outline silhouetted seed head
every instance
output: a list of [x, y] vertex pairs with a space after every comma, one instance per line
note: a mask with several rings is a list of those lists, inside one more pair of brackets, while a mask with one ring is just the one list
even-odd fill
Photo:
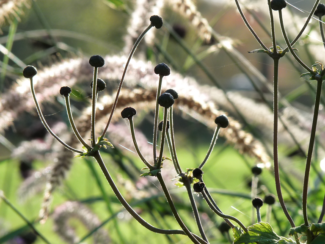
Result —
[[193, 186], [194, 191], [197, 192], [202, 192], [205, 186], [206, 185], [202, 182], [197, 182], [199, 183], [195, 183]]
[[256, 198], [252, 200], [252, 203], [255, 208], [259, 208], [263, 206], [263, 200], [260, 198]]
[[[105, 90], [106, 86], [106, 82], [103, 80], [99, 78], [98, 80], [97, 78], [97, 92], [99, 92]], [[91, 86], [92, 89], [93, 82], [92, 81], [90, 86]]]
[[[161, 131], [163, 130], [163, 121], [161, 121], [158, 125], [158, 130]], [[169, 128], [169, 121], [167, 121], [167, 131]]]
[[25, 67], [23, 71], [23, 76], [26, 78], [30, 78], [34, 77], [37, 73], [37, 69], [33, 66], [29, 65], [30, 66]]
[[163, 23], [163, 21], [161, 17], [156, 15], [154, 15], [150, 17], [150, 21], [152, 26], [154, 26], [158, 29], [160, 29], [162, 27]]
[[158, 100], [158, 104], [163, 107], [167, 108], [171, 107], [174, 103], [174, 99], [172, 95], [169, 93], [163, 93], [163, 94], [159, 96]]
[[226, 222], [222, 222], [219, 226], [218, 229], [219, 229], [221, 233], [227, 233], [231, 228]]
[[172, 27], [175, 32], [180, 38], [184, 38], [186, 36], [187, 32], [186, 28], [183, 26], [179, 24], [174, 24], [173, 27]]
[[259, 166], [255, 166], [251, 168], [252, 173], [256, 176], [260, 175], [262, 172], [263, 171], [262, 168], [258, 167]]
[[126, 109], [125, 107], [121, 113], [122, 118], [126, 118], [131, 119], [135, 114], [136, 116], [136, 110], [134, 108], [130, 107], [126, 107]]
[[201, 178], [203, 174], [203, 171], [199, 168], [195, 168], [197, 169], [194, 169], [192, 173], [193, 173], [193, 177], [197, 178]]
[[105, 63], [105, 60], [99, 55], [94, 55], [92, 56], [91, 56], [89, 60], [89, 64], [93, 67], [103, 67]]
[[273, 194], [268, 194], [270, 195], [266, 195], [264, 198], [264, 202], [269, 205], [271, 205], [275, 204], [276, 200], [274, 195]]
[[168, 76], [170, 73], [170, 69], [165, 63], [161, 63], [157, 65], [154, 69], [155, 74], [157, 74], [161, 76]]
[[314, 15], [319, 16], [317, 17], [322, 18], [325, 14], [325, 5], [321, 3], [317, 6], [317, 8], [314, 13]]
[[61, 87], [60, 90], [60, 94], [66, 97], [69, 96], [70, 92], [71, 94], [71, 88], [67, 86], [63, 86], [65, 87]]
[[285, 0], [272, 0], [270, 4], [270, 5], [273, 10], [277, 11], [281, 10], [287, 6], [287, 5]]
[[215, 123], [219, 126], [223, 128], [224, 128], [228, 127], [229, 123], [228, 119], [226, 115], [221, 115], [219, 116], [215, 119]]
[[169, 90], [165, 91], [165, 93], [168, 93], [172, 95], [174, 99], [177, 99], [178, 98], [178, 94], [175, 90], [171, 89], [167, 89]]

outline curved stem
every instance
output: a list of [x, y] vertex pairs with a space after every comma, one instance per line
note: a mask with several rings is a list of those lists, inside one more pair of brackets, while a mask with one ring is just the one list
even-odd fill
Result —
[[30, 81], [31, 89], [33, 97], [36, 107], [38, 114], [41, 120], [41, 121], [48, 132], [57, 140], [66, 148], [74, 152], [79, 153], [83, 153], [83, 152], [72, 147], [68, 145], [59, 138], [51, 129], [47, 123], [43, 115], [37, 100], [34, 88], [33, 82], [33, 78], [30, 78]]
[[162, 82], [163, 76], [159, 76], [159, 80], [158, 85], [156, 97], [156, 103], [154, 119], [154, 123], [153, 140], [153, 157], [154, 163], [156, 163], [157, 157], [156, 152], [157, 148], [157, 138], [158, 130], [157, 132], [158, 126], [158, 122], [159, 108], [158, 99], [160, 95], [161, 91]]
[[138, 154], [138, 155], [142, 161], [149, 169], [149, 170], [153, 168], [153, 166], [149, 163], [147, 161], [143, 156], [139, 149], [135, 136], [134, 126], [133, 122], [133, 118], [131, 117], [129, 120], [130, 127], [131, 131], [132, 139], [136, 150]]
[[192, 241], [192, 242], [196, 244], [203, 243], [207, 244], [207, 242], [202, 239], [198, 237], [194, 237], [190, 231], [188, 229], [181, 219], [179, 215], [167, 188], [162, 177], [160, 171], [157, 175], [157, 179], [158, 179], [161, 185], [168, 202], [176, 220], [177, 220], [178, 223], [184, 231]]
[[210, 145], [210, 146], [206, 155], [206, 156], [203, 161], [199, 167], [201, 170], [207, 161], [216, 143], [220, 129], [222, 127], [218, 126], [217, 127], [214, 132]]
[[181, 170], [177, 167], [179, 167], [176, 162], [175, 157], [172, 150], [172, 145], [169, 133], [167, 133], [167, 140], [170, 151], [170, 152], [174, 166], [175, 170], [176, 170], [177, 174], [181, 174]]
[[291, 53], [300, 64], [307, 70], [312, 74], [315, 74], [315, 72], [306, 65], [296, 54], [292, 48], [285, 30], [283, 21], [282, 10], [279, 10], [279, 15], [281, 28], [283, 36], [289, 49]]
[[157, 163], [157, 168], [160, 169], [162, 164], [162, 159], [164, 148], [165, 137], [167, 128], [167, 116], [168, 108], [165, 108], [164, 111], [164, 113], [163, 128], [161, 140], [160, 151], [159, 157]]
[[65, 100], [66, 107], [69, 120], [71, 126], [75, 135], [78, 139], [80, 143], [82, 143], [89, 151], [91, 148], [84, 140], [81, 136], [74, 122], [74, 121], [71, 109], [70, 102], [70, 96], [68, 95], [69, 96], [64, 96]]
[[271, 33], [273, 45], [273, 53], [275, 54], [277, 53], [276, 44], [276, 37], [274, 25], [273, 10], [271, 8], [270, 4], [271, 0], [268, 0], [269, 10], [270, 15], [271, 29]]
[[207, 189], [205, 189], [201, 192], [202, 194], [202, 195], [211, 209], [219, 216], [226, 219], [230, 219], [234, 221], [241, 226], [241, 227], [246, 233], [248, 232], [247, 228], [243, 225], [241, 221], [240, 221], [236, 218], [232, 216], [226, 215], [222, 213], [217, 209], [213, 206], [213, 205], [209, 200], [208, 195], [207, 197], [205, 190]]
[[292, 227], [296, 227], [285, 205], [283, 198], [281, 189], [281, 185], [279, 173], [278, 151], [278, 75], [279, 63], [279, 59], [274, 58], [274, 90], [273, 94], [274, 108], [274, 118], [273, 139], [273, 147], [274, 169], [274, 174], [277, 193], [281, 207]]
[[[102, 170], [107, 180], [116, 196], [121, 203], [124, 207], [132, 216], [134, 218], [143, 226], [149, 230], [156, 233], [161, 234], [177, 234], [187, 235], [187, 233], [185, 234], [185, 232], [181, 230], [166, 230], [157, 228], [151, 225], [147, 222], [139, 215], [133, 209], [123, 197], [119, 191], [108, 171], [103, 161], [99, 152], [97, 151], [94, 156], [94, 157], [98, 163]], [[202, 242], [203, 244], [206, 242]]]
[[[320, 0], [316, 0], [316, 1], [308, 17], [307, 18], [303, 27], [299, 33], [296, 37], [291, 43], [290, 45], [286, 44], [288, 45], [288, 47], [283, 50], [286, 51], [287, 51], [289, 46], [291, 46], [293, 46], [299, 39], [303, 33], [309, 23], [309, 22], [313, 15], [317, 7], [319, 2], [320, 2]], [[280, 9], [279, 13], [281, 11]]]
[[238, 0], [235, 0], [237, 7], [238, 10], [244, 22], [248, 28], [255, 38], [263, 48], [264, 50], [268, 50], [268, 49], [257, 35], [253, 29], [248, 22], [245, 16], [242, 11], [240, 6], [238, 2]]
[[182, 170], [179, 163], [176, 151], [176, 145], [174, 137], [174, 129], [173, 112], [173, 106], [171, 106], [169, 112], [170, 129], [171, 145], [171, 150], [173, 153], [173, 154], [175, 161], [174, 163], [176, 171], [178, 171], [179, 174], [182, 173]]
[[308, 226], [307, 205], [308, 186], [309, 180], [309, 176], [310, 170], [313, 151], [315, 139], [319, 109], [321, 92], [322, 92], [322, 78], [320, 78], [317, 82], [316, 99], [314, 109], [314, 113], [311, 132], [308, 151], [307, 156], [305, 172], [304, 180], [303, 193], [303, 213], [305, 225]]
[[[200, 218], [198, 210], [192, 193], [191, 186], [191, 185], [188, 179], [185, 179], [184, 182], [184, 186], [186, 187], [187, 191], [191, 204], [192, 210], [194, 214], [194, 217], [201, 235], [204, 240], [209, 243], [209, 242], [204, 231]], [[184, 180], [184, 177], [183, 178]]]
[[324, 47], [325, 47], [325, 39], [323, 26], [322, 19], [323, 18], [319, 17], [319, 21], [320, 19], [319, 23], [321, 35]]
[[92, 103], [91, 120], [91, 141], [93, 148], [96, 144], [95, 131], [95, 121], [96, 111], [97, 93], [97, 81], [98, 71], [98, 67], [94, 67], [93, 75], [92, 92]]
[[112, 119], [118, 100], [119, 95], [123, 84], [126, 73], [127, 70], [132, 57], [139, 44], [145, 35], [153, 26], [150, 24], [141, 34], [136, 41], [130, 53], [126, 64], [124, 69], [120, 83], [118, 88], [117, 91], [114, 103], [109, 117], [108, 122], [101, 136], [102, 139], [105, 135]]
[[321, 214], [319, 218], [317, 223], [322, 223], [324, 215], [325, 215], [325, 197], [324, 197], [322, 209]]

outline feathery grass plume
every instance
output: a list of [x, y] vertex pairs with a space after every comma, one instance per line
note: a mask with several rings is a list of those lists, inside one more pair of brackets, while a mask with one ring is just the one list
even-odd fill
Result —
[[2, 26], [5, 24], [3, 23], [9, 22], [14, 18], [18, 20], [20, 19], [19, 17], [22, 13], [22, 8], [25, 7], [29, 7], [30, 3], [30, 0], [2, 0], [0, 3], [0, 26]]
[[[155, 15], [161, 16], [161, 12], [164, 5], [164, 0], [157, 1], [153, 0], [136, 0], [134, 5], [134, 9], [129, 20], [129, 24], [127, 28], [127, 33], [124, 38], [125, 43], [123, 51], [124, 55], [128, 55], [133, 45], [142, 32], [148, 25], [148, 21], [150, 16]], [[156, 30], [155, 28], [148, 32], [144, 38], [145, 42], [144, 44], [143, 42], [138, 46], [136, 55], [139, 56], [138, 54], [144, 54], [144, 45], [153, 45], [154, 39], [156, 35]]]
[[[96, 227], [101, 224], [100, 219], [88, 208], [84, 205], [80, 203], [76, 202], [68, 201], [59, 206], [55, 208], [53, 215], [54, 225], [54, 229], [59, 236], [67, 243], [71, 243], [72, 244], [78, 242], [79, 238], [77, 237], [73, 226], [70, 226], [70, 220], [75, 219], [79, 220], [85, 227], [86, 229], [90, 231]], [[98, 244], [103, 243], [110, 243], [110, 239], [107, 232], [102, 228], [98, 229], [93, 235], [93, 239], [94, 243]]]

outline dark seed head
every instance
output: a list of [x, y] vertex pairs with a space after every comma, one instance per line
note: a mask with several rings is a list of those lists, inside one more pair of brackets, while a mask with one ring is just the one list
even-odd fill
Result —
[[163, 93], [163, 94], [159, 96], [158, 100], [158, 104], [163, 107], [167, 108], [171, 107], [174, 103], [174, 99], [172, 95], [169, 93]]
[[260, 175], [262, 172], [263, 171], [262, 168], [258, 167], [259, 166], [255, 166], [251, 168], [252, 173], [256, 176]]
[[231, 228], [226, 222], [222, 222], [219, 226], [218, 229], [219, 229], [221, 233], [227, 233]]
[[99, 55], [94, 55], [92, 56], [91, 56], [89, 60], [89, 64], [93, 67], [103, 67], [105, 63], [105, 60]]
[[203, 171], [199, 168], [195, 168], [197, 169], [194, 169], [192, 173], [193, 173], [193, 177], [197, 178], [201, 178], [203, 174]]
[[154, 15], [150, 17], [150, 21], [152, 26], [154, 26], [158, 29], [160, 29], [162, 27], [163, 23], [163, 21], [161, 17], [156, 15]]
[[[161, 131], [163, 130], [163, 121], [161, 121], [158, 125], [158, 130]], [[167, 121], [167, 131], [169, 128], [169, 121]]]
[[159, 64], [154, 68], [154, 72], [157, 74], [161, 76], [168, 76], [170, 73], [170, 69], [165, 63], [161, 63]]
[[67, 86], [63, 86], [65, 87], [61, 87], [60, 90], [60, 94], [66, 97], [69, 96], [70, 92], [71, 94], [71, 88]]
[[178, 24], [174, 24], [173, 27], [173, 29], [180, 38], [184, 38], [186, 36], [187, 32], [186, 28], [183, 26]]
[[259, 208], [263, 206], [263, 200], [260, 198], [256, 198], [252, 200], [252, 203], [255, 208]]
[[[106, 85], [105, 81], [99, 78], [98, 80], [97, 78], [97, 92], [99, 92], [105, 90], [106, 86]], [[93, 82], [92, 81], [90, 86], [91, 86], [92, 89]]]
[[273, 10], [277, 11], [281, 10], [287, 6], [287, 5], [285, 0], [272, 0], [270, 4], [270, 5]]
[[269, 205], [271, 205], [275, 204], [276, 200], [274, 195], [273, 194], [268, 194], [270, 195], [266, 195], [264, 198], [264, 202]]
[[197, 182], [199, 183], [195, 183], [193, 186], [194, 191], [197, 192], [202, 192], [205, 186], [206, 185], [202, 182]]
[[23, 76], [26, 78], [30, 78], [34, 77], [37, 73], [37, 69], [33, 66], [29, 65], [30, 66], [25, 67], [23, 71]]
[[126, 118], [131, 119], [135, 114], [136, 116], [136, 110], [134, 108], [130, 107], [126, 107], [126, 109], [125, 107], [121, 113], [122, 118]]
[[325, 5], [321, 3], [317, 6], [316, 12], [315, 10], [314, 15], [319, 16], [317, 17], [322, 18], [325, 14]]
[[221, 115], [219, 116], [215, 119], [215, 123], [219, 126], [223, 128], [224, 128], [228, 127], [229, 123], [228, 119], [226, 115]]
[[174, 99], [177, 99], [178, 98], [178, 94], [175, 90], [171, 89], [169, 89], [164, 92], [167, 93], [168, 93], [172, 95]]

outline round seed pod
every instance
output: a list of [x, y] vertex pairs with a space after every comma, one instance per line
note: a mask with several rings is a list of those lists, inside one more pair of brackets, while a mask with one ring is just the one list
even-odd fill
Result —
[[325, 5], [321, 3], [319, 3], [316, 10], [315, 9], [314, 15], [319, 16], [317, 17], [322, 18], [325, 14]]
[[157, 65], [154, 69], [155, 74], [157, 74], [161, 76], [166, 76], [170, 75], [170, 69], [165, 63], [161, 63]]
[[263, 206], [263, 200], [260, 198], [256, 198], [252, 200], [252, 203], [255, 208], [259, 208]]
[[163, 93], [163, 94], [159, 96], [158, 100], [158, 104], [163, 107], [167, 108], [171, 107], [174, 103], [174, 99], [172, 95], [169, 93]]
[[61, 87], [60, 90], [60, 94], [66, 97], [70, 95], [71, 91], [71, 88], [67, 86], [63, 86], [65, 87]]
[[105, 63], [105, 60], [99, 55], [94, 55], [92, 56], [91, 56], [89, 60], [89, 64], [93, 67], [103, 67]]
[[266, 195], [264, 198], [264, 202], [269, 205], [271, 205], [275, 204], [276, 200], [274, 195], [273, 194], [268, 194], [270, 195]]
[[224, 128], [228, 127], [229, 123], [228, 119], [226, 115], [221, 115], [219, 116], [215, 119], [215, 123], [219, 126], [223, 128]]
[[126, 107], [126, 109], [125, 107], [121, 113], [122, 118], [126, 118], [131, 119], [135, 114], [136, 116], [136, 110], [134, 108], [130, 107]]
[[222, 222], [219, 226], [218, 229], [219, 229], [221, 233], [227, 233], [231, 228], [226, 222]]
[[168, 93], [172, 95], [175, 100], [178, 98], [178, 94], [175, 90], [171, 89], [169, 89], [164, 92], [167, 93]]
[[272, 0], [270, 4], [270, 5], [273, 10], [277, 11], [281, 10], [287, 6], [287, 5], [285, 0]]
[[156, 15], [154, 15], [150, 17], [150, 21], [152, 26], [154, 26], [158, 29], [160, 29], [162, 27], [163, 23], [163, 21], [161, 17]]
[[203, 171], [199, 168], [197, 168], [192, 171], [193, 175], [193, 177], [197, 178], [201, 178], [203, 174]]
[[[161, 131], [163, 130], [163, 121], [161, 121], [158, 125], [158, 130]], [[169, 121], [167, 121], [167, 131], [169, 128]]]
[[251, 168], [251, 172], [256, 176], [260, 175], [262, 172], [263, 171], [262, 168], [258, 167], [259, 166], [255, 166]]
[[26, 78], [30, 78], [34, 77], [37, 73], [37, 69], [33, 66], [29, 65], [30, 66], [25, 67], [23, 71], [23, 76]]
[[[106, 86], [106, 82], [103, 80], [99, 78], [97, 80], [97, 92], [99, 92], [105, 90]], [[94, 82], [91, 82], [91, 89], [93, 86], [92, 87], [93, 83]]]
[[197, 192], [202, 192], [205, 186], [206, 185], [202, 182], [197, 182], [199, 183], [195, 183], [193, 186], [194, 191]]

